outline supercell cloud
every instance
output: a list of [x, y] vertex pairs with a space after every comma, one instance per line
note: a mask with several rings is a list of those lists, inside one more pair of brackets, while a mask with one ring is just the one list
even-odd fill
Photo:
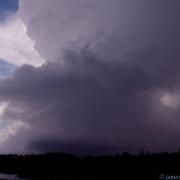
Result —
[[[180, 1], [150, 1], [138, 0], [134, 1], [126, 0], [51, 0], [20, 0], [17, 16], [23, 22], [29, 37], [34, 43], [36, 58], [29, 56], [16, 71], [13, 77], [6, 78], [0, 82], [1, 122], [10, 124], [5, 139], [0, 146], [2, 152], [18, 151], [23, 152], [32, 152], [61, 151], [86, 154], [91, 153], [113, 153], [126, 151], [135, 152], [141, 148], [152, 151], [174, 151], [180, 148], [179, 139], [180, 131], [180, 83], [179, 58], [180, 38], [179, 34], [180, 26], [178, 22], [180, 15], [179, 9]], [[41, 62], [41, 67], [35, 67], [36, 62]], [[2, 128], [0, 137], [6, 131]], [[46, 62], [42, 65], [42, 59]]]

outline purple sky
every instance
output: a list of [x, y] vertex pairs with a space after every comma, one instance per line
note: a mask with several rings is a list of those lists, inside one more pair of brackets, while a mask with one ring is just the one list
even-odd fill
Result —
[[[19, 0], [19, 10], [4, 23], [2, 23], [0, 29], [1, 33], [0, 40], [8, 37], [11, 41], [4, 46], [0, 44], [0, 48], [11, 49], [5, 53], [0, 53], [0, 57], [17, 67], [14, 74], [0, 81], [0, 128], [0, 152], [34, 152], [61, 151], [80, 154], [89, 154], [114, 153], [126, 151], [135, 153], [142, 148], [151, 151], [175, 151], [180, 149], [180, 47], [180, 25], [179, 21], [180, 15], [180, 2], [176, 0], [172, 1], [166, 0], [110, 0]], [[6, 36], [7, 28], [11, 34]], [[16, 33], [20, 33], [13, 38]]]

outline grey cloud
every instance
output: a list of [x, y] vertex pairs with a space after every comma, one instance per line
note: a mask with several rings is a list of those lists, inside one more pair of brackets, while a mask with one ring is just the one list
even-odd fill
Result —
[[167, 107], [160, 102], [163, 93], [180, 94], [179, 74], [179, 25], [177, 21], [180, 15], [179, 10], [180, 3], [176, 1], [146, 1], [142, 0], [134, 1], [117, 0], [91, 1], [43, 0], [22, 0], [20, 4], [19, 14], [26, 24], [29, 35], [35, 39], [37, 51], [48, 61], [41, 67], [37, 68], [27, 65], [18, 68], [13, 77], [0, 82], [0, 101], [9, 103], [2, 117], [8, 121], [20, 120], [29, 124], [29, 129], [24, 132], [20, 131], [6, 143], [15, 145], [14, 141], [26, 151], [67, 151], [71, 150], [77, 153], [84, 153], [89, 148], [91, 152], [98, 152], [135, 151], [141, 147], [154, 151], [171, 151], [179, 148], [179, 106], [175, 108]]
[[[73, 145], [76, 153], [82, 152], [82, 149], [86, 149], [86, 141], [96, 149], [98, 143], [100, 147], [96, 150], [106, 148], [103, 150], [109, 152], [108, 147], [113, 152], [117, 151], [130, 150], [132, 151], [141, 147], [160, 149], [163, 143], [163, 138], [167, 136], [167, 131], [173, 132], [173, 128], [167, 127], [166, 124], [161, 124], [157, 117], [152, 118], [151, 113], [154, 113], [151, 109], [152, 105], [149, 100], [158, 87], [152, 77], [139, 68], [134, 64], [127, 62], [114, 63], [104, 62], [98, 59], [86, 49], [78, 55], [70, 51], [65, 53], [65, 57], [67, 64], [49, 63], [39, 68], [26, 65], [18, 69], [13, 78], [7, 79], [1, 82], [0, 87], [0, 99], [9, 102], [9, 107], [5, 110], [3, 118], [11, 120], [20, 119], [29, 124], [30, 128], [24, 141], [24, 148], [30, 148], [43, 151], [47, 151], [54, 147], [54, 151], [67, 149]], [[80, 142], [77, 146], [72, 140]], [[48, 143], [50, 147], [46, 149]], [[167, 137], [171, 139], [173, 136]]]

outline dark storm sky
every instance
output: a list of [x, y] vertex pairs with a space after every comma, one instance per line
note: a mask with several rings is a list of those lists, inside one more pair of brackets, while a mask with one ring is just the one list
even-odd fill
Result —
[[174, 151], [180, 148], [180, 50], [180, 10], [180, 2], [176, 0], [172, 1], [166, 0], [154, 0], [150, 1], [140, 0], [69, 0], [20, 0], [19, 9], [17, 14], [23, 21], [27, 29], [28, 35], [34, 40], [36, 50], [46, 62], [40, 67], [35, 67], [28, 65], [24, 65], [18, 68], [13, 76], [0, 82], [0, 101], [7, 104], [0, 116], [8, 122], [20, 122], [26, 124], [20, 128], [3, 144], [3, 151], [10, 151], [10, 149], [18, 147], [21, 151], [30, 152], [61, 151], [75, 153], [113, 153], [126, 151], [135, 152], [141, 148], [152, 151]]

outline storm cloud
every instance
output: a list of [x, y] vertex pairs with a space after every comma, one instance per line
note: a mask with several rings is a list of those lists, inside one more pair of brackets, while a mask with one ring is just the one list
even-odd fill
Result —
[[40, 152], [51, 151], [62, 151], [74, 153], [113, 153], [126, 151], [135, 152], [141, 148], [153, 151], [173, 151], [179, 149], [180, 111], [180, 70], [179, 54], [180, 40], [179, 31], [180, 27], [178, 20], [180, 16], [179, 8], [180, 4], [178, 1], [148, 1], [103, 0], [90, 1], [76, 0], [51, 0], [22, 0], [20, 4], [18, 15], [25, 23], [29, 36], [34, 39], [36, 50], [46, 62], [40, 67], [34, 67], [30, 65], [24, 65], [18, 68], [13, 76], [0, 81], [0, 101], [6, 104], [1, 115], [2, 120], [14, 123], [19, 121], [23, 124], [3, 145], [3, 149], [9, 151], [13, 148], [26, 152], [36, 151]]

